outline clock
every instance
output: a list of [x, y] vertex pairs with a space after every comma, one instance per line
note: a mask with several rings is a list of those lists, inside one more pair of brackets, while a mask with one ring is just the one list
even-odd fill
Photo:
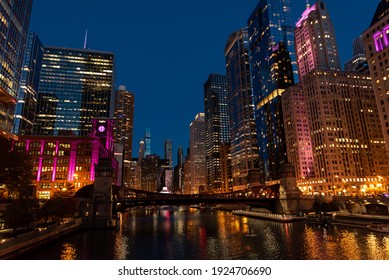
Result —
[[102, 125], [98, 127], [98, 131], [102, 133], [103, 132], [105, 131], [105, 126]]

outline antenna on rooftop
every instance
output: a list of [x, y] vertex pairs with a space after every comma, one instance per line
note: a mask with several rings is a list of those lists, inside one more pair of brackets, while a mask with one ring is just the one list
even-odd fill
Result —
[[306, 0], [306, 7], [307, 9], [310, 8], [309, 0]]
[[85, 37], [84, 42], [84, 49], [87, 49], [87, 40], [88, 30], [86, 29]]

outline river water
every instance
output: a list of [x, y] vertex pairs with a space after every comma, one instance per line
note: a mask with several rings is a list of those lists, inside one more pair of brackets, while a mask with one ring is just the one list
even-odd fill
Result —
[[389, 234], [375, 233], [365, 229], [337, 226], [326, 227], [308, 224], [304, 222], [282, 223], [235, 216], [229, 212], [192, 209], [185, 208], [151, 209], [141, 208], [132, 210], [123, 214], [120, 227], [116, 230], [82, 230], [26, 255], [20, 258], [26, 260], [58, 260], [62, 259], [93, 260], [123, 260], [127, 259], [146, 260], [171, 259], [180, 260], [204, 260], [208, 259], [227, 260], [236, 259], [279, 260], [389, 260]]

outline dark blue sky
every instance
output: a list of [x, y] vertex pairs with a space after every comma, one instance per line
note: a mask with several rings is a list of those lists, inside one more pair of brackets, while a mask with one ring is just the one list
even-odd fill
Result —
[[[88, 44], [91, 49], [114, 52], [116, 59], [116, 88], [120, 85], [124, 85], [135, 94], [134, 149], [133, 156], [137, 156], [138, 142], [144, 135], [145, 128], [150, 128], [152, 135], [152, 152], [163, 156], [163, 143], [166, 138], [172, 138], [174, 153], [180, 145], [186, 151], [189, 141], [189, 125], [197, 113], [203, 111], [203, 84], [211, 73], [225, 74], [224, 48], [229, 35], [236, 30], [246, 26], [248, 18], [259, 0], [130, 0], [34, 0], [30, 30], [37, 32], [44, 45], [82, 48], [86, 29], [88, 29]], [[334, 25], [342, 64], [352, 56], [352, 40], [368, 28], [379, 0], [326, 0], [327, 6]], [[305, 8], [306, 0], [291, 0], [295, 23]]]

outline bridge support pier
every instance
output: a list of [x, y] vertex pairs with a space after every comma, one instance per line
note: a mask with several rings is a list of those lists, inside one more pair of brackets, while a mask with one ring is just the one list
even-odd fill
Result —
[[314, 198], [307, 197], [302, 198], [301, 195], [302, 194], [297, 185], [295, 174], [295, 170], [293, 165], [289, 163], [285, 163], [280, 167], [279, 174], [280, 182], [279, 195], [279, 199], [276, 205], [276, 213], [283, 214], [299, 214], [299, 212], [303, 212], [313, 210]]
[[82, 215], [83, 227], [88, 228], [110, 228], [116, 226], [116, 221], [113, 217], [113, 205], [112, 192], [113, 174], [113, 170], [110, 159], [100, 159], [98, 163], [95, 168], [95, 180], [92, 195], [92, 197], [84, 202], [82, 211]]

